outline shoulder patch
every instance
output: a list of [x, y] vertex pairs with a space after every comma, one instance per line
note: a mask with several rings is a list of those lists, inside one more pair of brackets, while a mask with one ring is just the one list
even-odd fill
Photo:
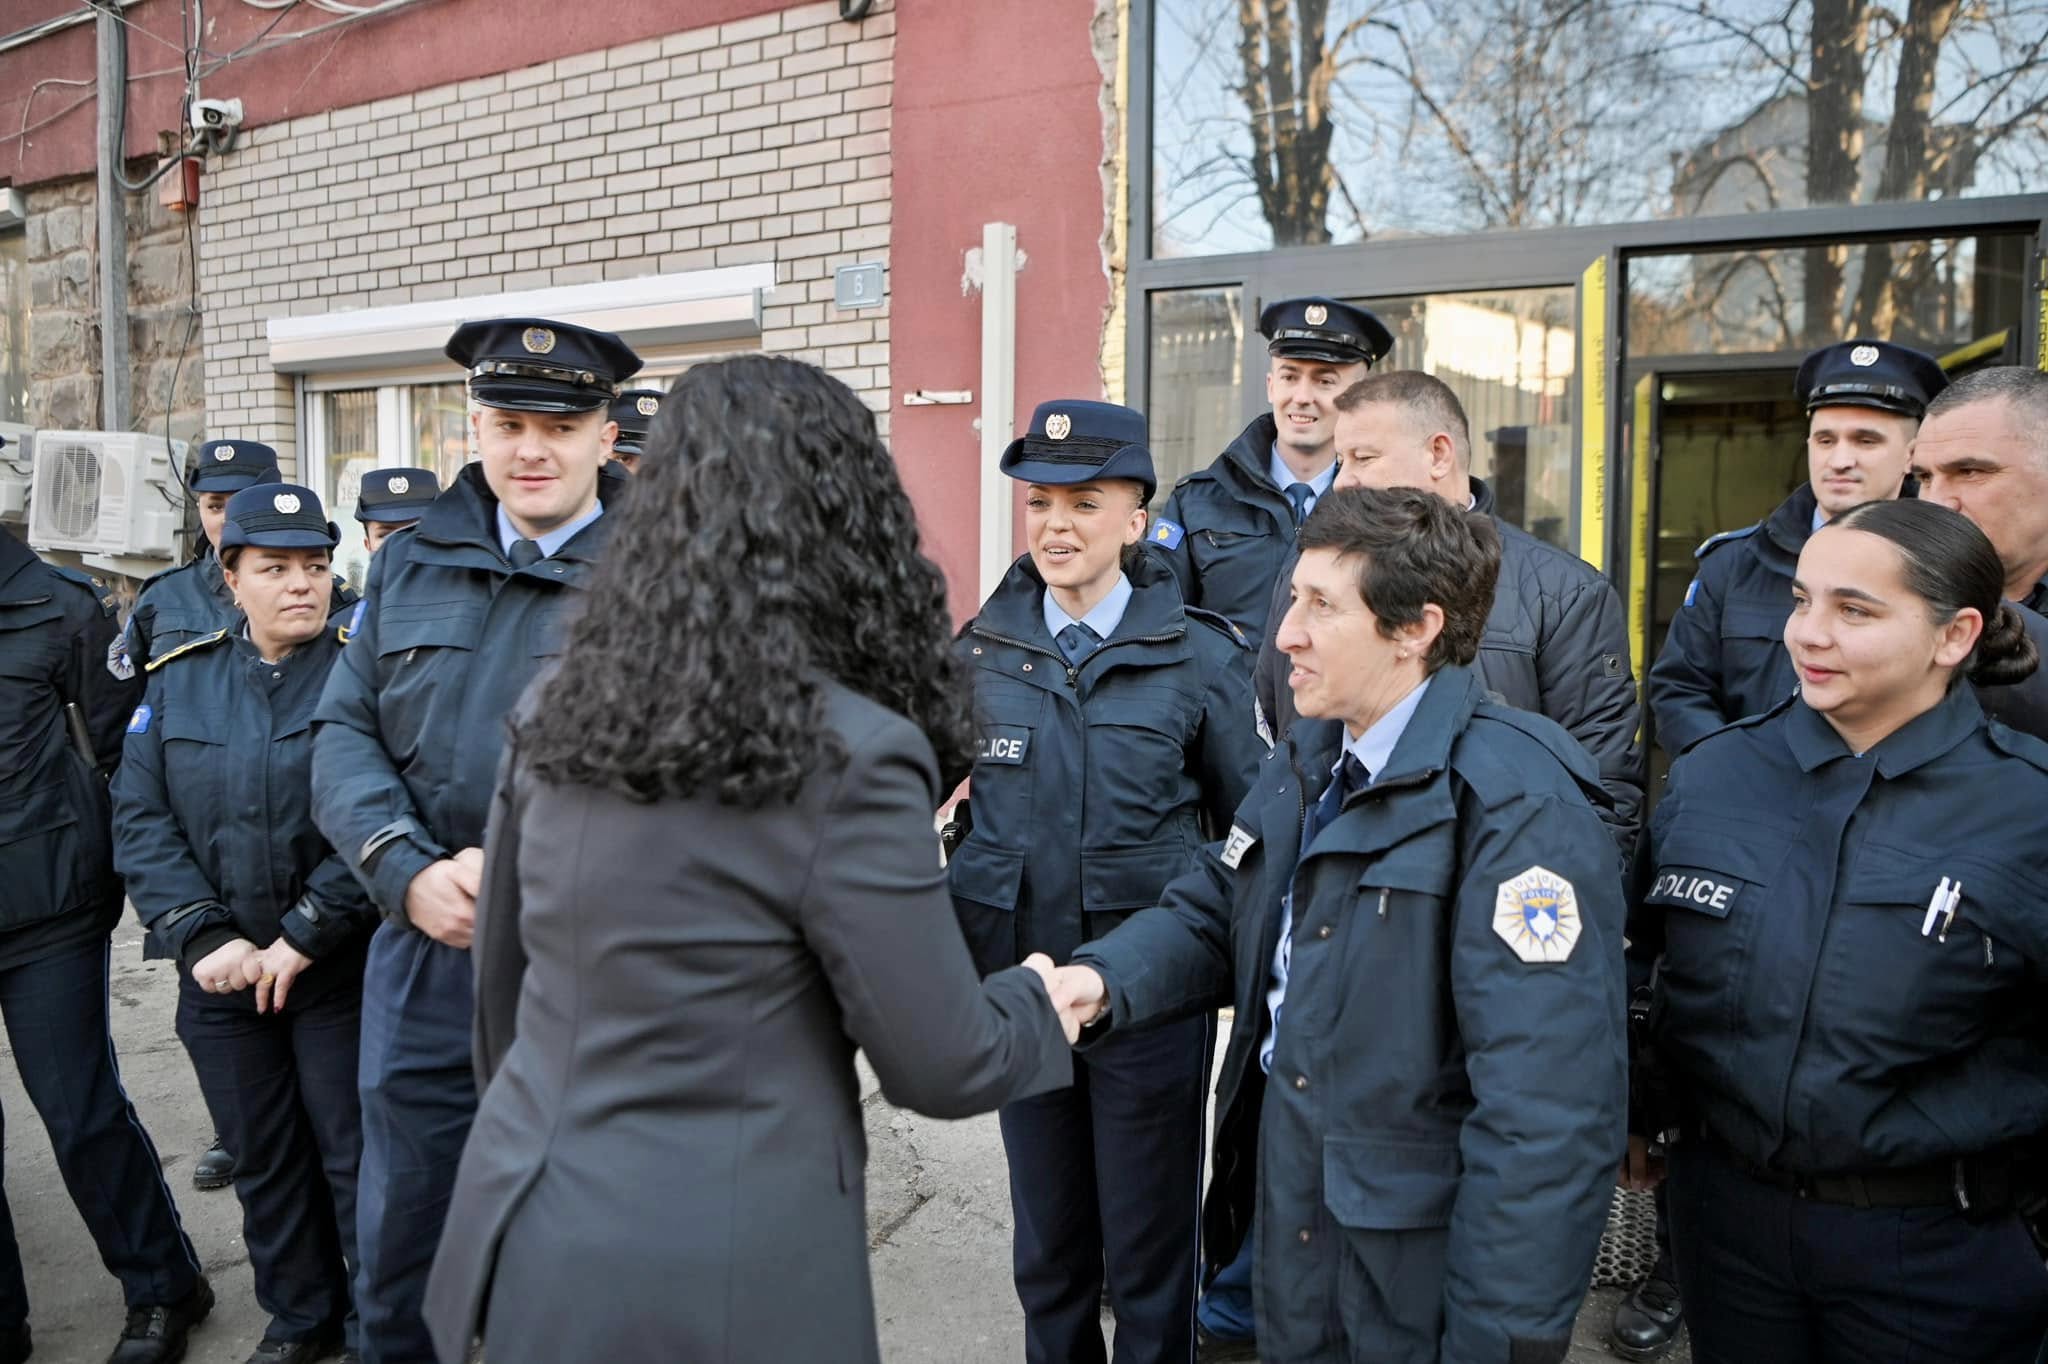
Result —
[[1162, 518], [1155, 525], [1148, 538], [1149, 542], [1168, 550], [1178, 549], [1185, 536], [1184, 528], [1176, 522]]
[[1712, 551], [1722, 545], [1747, 538], [1762, 528], [1763, 522], [1758, 522], [1745, 527], [1719, 533], [1702, 542], [1695, 551], [1695, 559], [1702, 559]]
[[338, 629], [338, 639], [343, 645], [347, 644], [354, 635], [360, 629], [369, 598], [364, 597], [357, 600], [347, 622]]
[[200, 637], [159, 656], [146, 663], [144, 667], [145, 672], [154, 672], [170, 661], [182, 656], [218, 643], [228, 638], [230, 631], [226, 628], [212, 634]]
[[1685, 592], [1682, 605], [1687, 608], [1692, 607], [1695, 603], [1700, 585], [1700, 580], [1696, 575], [1691, 580]]
[[147, 733], [153, 714], [152, 707], [147, 704], [143, 704], [136, 707], [127, 726], [126, 732], [130, 734]]
[[1532, 865], [1526, 871], [1498, 884], [1493, 929], [1523, 963], [1532, 965], [1561, 963], [1568, 960], [1582, 931], [1574, 886], [1567, 879], [1539, 865]]

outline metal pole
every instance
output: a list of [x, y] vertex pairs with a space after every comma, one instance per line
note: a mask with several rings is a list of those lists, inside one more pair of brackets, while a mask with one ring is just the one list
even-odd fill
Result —
[[1005, 223], [985, 223], [982, 248], [982, 314], [980, 444], [978, 471], [980, 498], [979, 600], [987, 600], [1008, 570], [1013, 557], [1013, 491], [1011, 481], [998, 469], [1002, 453], [1012, 438], [1015, 419], [1016, 274], [1017, 240], [1016, 226]]
[[123, 163], [124, 129], [118, 124], [126, 75], [125, 38], [118, 15], [111, 8], [101, 8], [96, 14], [98, 147], [97, 199], [101, 348], [102, 424], [107, 431], [126, 432], [130, 426], [132, 379], [129, 356], [128, 263], [124, 193], [115, 179]]

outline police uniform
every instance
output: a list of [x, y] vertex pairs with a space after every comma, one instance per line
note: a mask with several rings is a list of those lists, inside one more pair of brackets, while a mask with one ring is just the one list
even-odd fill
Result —
[[2030, 1363], [2048, 1325], [2048, 1277], [2012, 1206], [2041, 1188], [2042, 1135], [2048, 1132], [2048, 1052], [2039, 1023], [2048, 922], [2039, 905], [2048, 876], [2048, 746], [1985, 718], [1974, 692], [1963, 686], [1861, 755], [1798, 698], [1700, 741], [1677, 764], [1651, 826], [1648, 880], [1630, 951], [1658, 963], [1651, 1029], [1656, 1073], [1677, 1104], [1669, 1181], [1674, 1243], [1698, 1360], [1835, 1359]]
[[609, 417], [619, 428], [613, 444], [613, 453], [629, 472], [635, 472], [654, 421], [666, 396], [662, 391], [651, 389], [629, 389], [620, 393], [610, 404]]
[[[490, 489], [482, 463], [471, 463], [412, 528], [389, 540], [370, 563], [364, 595], [315, 717], [314, 813], [317, 824], [366, 883], [385, 920], [370, 945], [364, 988], [361, 1069], [364, 1147], [359, 1195], [357, 1296], [366, 1362], [430, 1360], [434, 1352], [419, 1307], [476, 1099], [471, 1056], [472, 981], [469, 953], [429, 939], [406, 920], [406, 888], [431, 863], [482, 843], [508, 713], [528, 683], [559, 651], [610, 527], [603, 508], [629, 485], [606, 465], [598, 480], [599, 507], [590, 517], [535, 540], [519, 537]], [[486, 408], [583, 413], [605, 406], [639, 359], [617, 336], [537, 318], [464, 324], [447, 344], [450, 357], [470, 370], [469, 395]]]
[[[1184, 605], [1170, 572], [1141, 552], [1110, 596], [1076, 623], [1057, 607], [1029, 555], [1020, 558], [960, 637], [958, 649], [973, 678], [979, 739], [971, 786], [972, 829], [948, 864], [956, 910], [980, 971], [987, 975], [1041, 951], [1060, 961], [1154, 899], [1223, 825], [1265, 750], [1250, 727], [1249, 649], [1229, 622]], [[1026, 1359], [1056, 1363], [1104, 1357], [1099, 1315], [1105, 1259], [1119, 1361], [1184, 1361], [1191, 1357], [1203, 1106], [1214, 1018], [1207, 1015], [1095, 1050], [1070, 1088], [1010, 1104], [1000, 1111], [1015, 1214], [1015, 1281], [1026, 1319]], [[1001, 463], [1018, 480], [1056, 485], [1121, 477], [1154, 488], [1142, 415], [1112, 404], [1078, 401], [1043, 404]]]
[[[142, 923], [180, 965], [177, 1025], [219, 1132], [238, 1157], [234, 1175], [258, 1304], [268, 1313], [265, 1361], [311, 1360], [356, 1332], [349, 1283], [361, 1133], [356, 1084], [363, 958], [376, 913], [351, 870], [312, 823], [310, 778], [313, 711], [341, 646], [331, 626], [281, 659], [266, 662], [243, 626], [190, 641], [149, 663], [147, 693], [127, 727], [124, 760], [115, 781], [116, 859]], [[332, 549], [338, 538], [312, 489], [268, 482], [239, 491], [228, 504], [221, 545]], [[240, 938], [266, 948], [281, 938], [313, 961], [291, 985], [283, 1009], [259, 1015], [253, 990], [210, 993], [191, 974], [209, 953]]]
[[417, 522], [441, 491], [437, 476], [432, 470], [415, 467], [401, 467], [368, 471], [362, 477], [354, 518], [366, 526], [373, 523], [401, 527]]
[[[212, 1297], [162, 1175], [160, 1159], [123, 1089], [108, 1027], [109, 935], [122, 910], [122, 887], [114, 868], [105, 776], [119, 760], [123, 714], [134, 705], [140, 684], [109, 679], [104, 664], [116, 631], [114, 600], [104, 583], [43, 563], [22, 542], [0, 529], [0, 998], [15, 1066], [50, 1139], [56, 1163], [105, 1264], [121, 1283], [134, 1332], [113, 1355], [115, 1364], [151, 1364], [183, 1352], [185, 1332], [211, 1309]], [[0, 1200], [0, 1358], [26, 1358], [28, 1301], [18, 1246]]]
[[[1646, 689], [1658, 743], [1673, 755], [1729, 722], [1770, 709], [1794, 690], [1795, 674], [1781, 636], [1791, 609], [1791, 581], [1803, 546], [1817, 526], [1817, 500], [1810, 483], [1802, 485], [1762, 523], [1712, 536], [1696, 550], [1697, 572], [1671, 622], [1661, 654], [1648, 673]], [[1917, 418], [1948, 382], [1938, 363], [1924, 354], [1885, 342], [1856, 340], [1816, 350], [1801, 366], [1794, 387], [1807, 413], [1826, 407], [1867, 407]]]
[[1341, 721], [1304, 719], [1263, 764], [1224, 837], [1151, 908], [1075, 954], [1104, 978], [1108, 1013], [1083, 1044], [1233, 1002], [1236, 1017], [1218, 1082], [1212, 1183], [1204, 1211], [1204, 1260], [1227, 1265], [1254, 1238], [1259, 1357], [1271, 1364], [1353, 1359], [1554, 1364], [1565, 1359], [1608, 1207], [1624, 1120], [1622, 892], [1612, 840], [1594, 809], [1599, 776], [1583, 749], [1552, 721], [1493, 702], [1471, 668], [1443, 666], [1385, 719], [1348, 743]]
[[[1316, 497], [1327, 491], [1334, 476], [1334, 461], [1313, 483], [1276, 482], [1278, 425], [1270, 411], [1256, 418], [1212, 465], [1180, 479], [1152, 525], [1146, 541], [1172, 568], [1187, 603], [1227, 617], [1256, 644], [1267, 631], [1268, 600], [1275, 579], [1294, 544], [1296, 531]], [[1310, 297], [1275, 302], [1263, 311], [1259, 326], [1273, 356], [1339, 365], [1375, 363], [1391, 349], [1394, 337], [1373, 313], [1331, 299]]]

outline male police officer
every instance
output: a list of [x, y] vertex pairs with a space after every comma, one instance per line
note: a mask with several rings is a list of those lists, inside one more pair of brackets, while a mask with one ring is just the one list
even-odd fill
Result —
[[1763, 522], [1712, 537], [1697, 552], [1698, 568], [1646, 683], [1658, 743], [1674, 757], [1702, 736], [1748, 715], [1764, 712], [1791, 693], [1796, 679], [1781, 637], [1791, 609], [1791, 578], [1804, 542], [1825, 520], [1862, 502], [1899, 497], [1921, 415], [1948, 381], [1937, 362], [1925, 354], [1886, 342], [1860, 339], [1832, 345], [1809, 355], [1798, 372], [1794, 391], [1809, 414], [1808, 457], [1810, 479]]
[[1266, 393], [1273, 410], [1256, 418], [1212, 465], [1178, 481], [1146, 539], [1174, 568], [1185, 602], [1227, 617], [1256, 643], [1266, 632], [1269, 595], [1294, 545], [1296, 530], [1334, 479], [1334, 400], [1392, 347], [1393, 336], [1372, 312], [1325, 298], [1307, 297], [1274, 302], [1261, 313], [1260, 333], [1270, 341]]
[[[101, 583], [45, 564], [12, 535], [0, 530], [0, 1002], [20, 1078], [48, 1132], [56, 1162], [107, 1267], [120, 1279], [128, 1310], [126, 1326], [109, 1364], [162, 1364], [184, 1356], [187, 1332], [210, 1312], [214, 1297], [179, 1219], [158, 1158], [121, 1084], [108, 1026], [109, 935], [123, 908], [123, 888], [113, 868], [107, 776], [120, 760], [124, 714], [141, 695], [140, 681], [110, 679], [104, 669], [115, 631], [113, 599]], [[15, 1364], [31, 1354], [26, 1287], [10, 1217], [0, 1198], [0, 1364]]]
[[471, 939], [485, 823], [507, 713], [531, 679], [556, 652], [607, 534], [605, 504], [627, 485], [606, 467], [613, 430], [605, 409], [640, 359], [612, 334], [535, 318], [465, 323], [445, 351], [468, 370], [479, 461], [467, 466], [410, 532], [391, 541], [371, 561], [366, 591], [315, 717], [315, 821], [366, 883], [386, 919], [370, 946], [364, 989], [361, 1064], [364, 1152], [359, 1188], [357, 1301], [367, 1364], [434, 1359], [420, 1304], [476, 1098], [471, 1061]]
[[635, 474], [644, 451], [645, 443], [665, 395], [658, 389], [630, 389], [620, 393], [609, 406], [610, 417], [619, 429], [612, 446], [613, 458], [627, 474]]
[[355, 516], [364, 525], [364, 547], [374, 556], [390, 535], [416, 523], [441, 491], [436, 474], [425, 468], [401, 467], [369, 471], [362, 476]]
[[2002, 366], [1975, 371], [1958, 379], [1929, 403], [1911, 454], [1920, 497], [1946, 504], [1975, 522], [1992, 541], [2007, 572], [2006, 597], [2041, 613], [2048, 605], [2048, 373], [2028, 367]]

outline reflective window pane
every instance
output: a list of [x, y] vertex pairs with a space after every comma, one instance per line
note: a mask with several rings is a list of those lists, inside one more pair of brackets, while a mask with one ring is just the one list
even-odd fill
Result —
[[1212, 462], [1244, 427], [1239, 371], [1244, 332], [1241, 291], [1233, 289], [1166, 291], [1150, 295], [1150, 369], [1148, 409], [1149, 433], [1162, 500], [1177, 479]]
[[2047, 0], [1995, 0], [1901, 11], [1843, 0], [1589, 0], [1563, 5], [1544, 0], [1139, 0], [1152, 6], [1151, 140], [1155, 256], [1196, 255], [1420, 233], [1435, 234], [2034, 192], [2048, 171]]
[[1576, 333], [1573, 288], [1560, 287], [1356, 300], [1376, 313], [1395, 335], [1395, 347], [1379, 368], [1423, 370], [1440, 379], [1455, 392], [1467, 415], [1471, 442], [1471, 473], [1492, 486], [1498, 516], [1561, 548], [1573, 549], [1575, 531], [1573, 490]]
[[319, 396], [325, 440], [324, 462], [327, 484], [321, 491], [327, 502], [330, 517], [341, 529], [341, 539], [334, 557], [335, 571], [360, 588], [367, 563], [367, 552], [355, 514], [362, 475], [378, 466], [377, 446], [377, 393], [373, 388], [325, 393]]
[[465, 383], [457, 382], [413, 386], [410, 390], [411, 440], [406, 459], [415, 466], [435, 470], [443, 488], [450, 486], [465, 464], [474, 457]]
[[30, 294], [25, 232], [0, 230], [0, 421], [27, 422], [26, 396]]

